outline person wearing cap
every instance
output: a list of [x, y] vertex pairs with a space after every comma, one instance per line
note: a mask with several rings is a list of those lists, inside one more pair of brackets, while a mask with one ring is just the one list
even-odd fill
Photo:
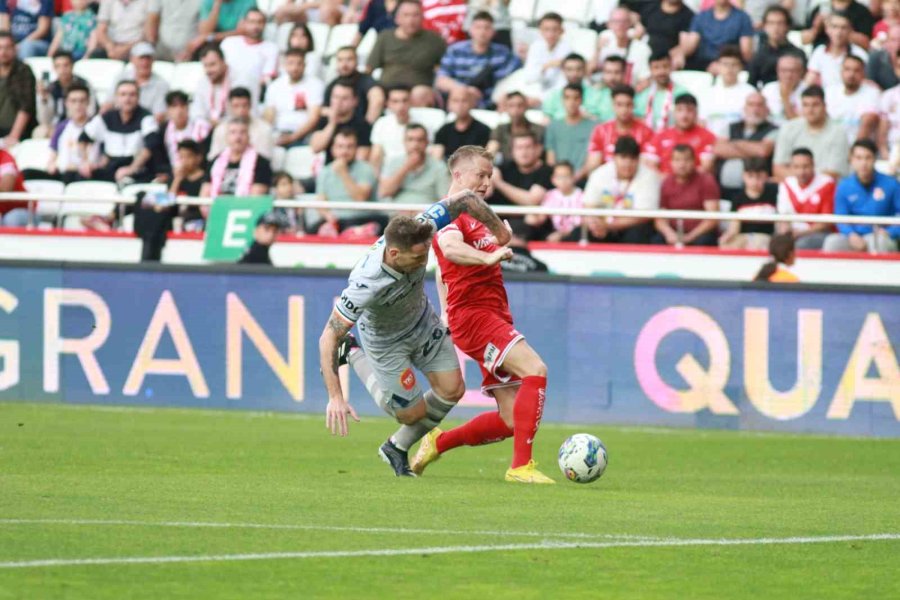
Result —
[[[139, 42], [133, 46], [130, 52], [130, 63], [115, 80], [109, 94], [109, 98], [115, 98], [115, 89], [121, 81], [135, 81], [139, 88], [139, 105], [152, 114], [160, 122], [165, 119], [166, 109], [166, 96], [169, 91], [169, 84], [152, 71], [155, 52], [153, 46], [147, 42]], [[103, 111], [109, 110], [113, 105], [112, 101], [107, 101], [102, 107]]]
[[92, 57], [125, 60], [130, 56], [131, 48], [143, 40], [154, 43], [158, 39], [160, 4], [159, 0], [100, 0], [96, 33], [98, 49], [92, 53]]
[[284, 216], [275, 211], [269, 211], [258, 218], [254, 233], [254, 240], [243, 255], [237, 262], [241, 264], [260, 264], [273, 265], [269, 253], [271, 247], [276, 240], [278, 233], [286, 229], [289, 224]]

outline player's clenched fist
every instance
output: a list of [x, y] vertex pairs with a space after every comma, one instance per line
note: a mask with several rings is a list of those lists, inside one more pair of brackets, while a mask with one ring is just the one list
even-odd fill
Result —
[[347, 402], [342, 399], [335, 399], [330, 399], [326, 409], [326, 426], [331, 432], [333, 436], [338, 433], [342, 436], [346, 436], [348, 432], [347, 414], [349, 414], [357, 423], [360, 420], [352, 406]]
[[513, 251], [507, 247], [503, 247], [488, 254], [486, 260], [485, 265], [490, 266], [495, 265], [503, 261], [510, 260], [513, 255]]

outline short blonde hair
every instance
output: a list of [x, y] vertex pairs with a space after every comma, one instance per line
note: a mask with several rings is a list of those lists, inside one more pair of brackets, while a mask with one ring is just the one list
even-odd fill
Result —
[[459, 148], [452, 154], [448, 160], [448, 166], [451, 173], [455, 166], [462, 160], [478, 158], [484, 158], [493, 163], [494, 157], [493, 153], [487, 150], [485, 147], [473, 145], [464, 145]]

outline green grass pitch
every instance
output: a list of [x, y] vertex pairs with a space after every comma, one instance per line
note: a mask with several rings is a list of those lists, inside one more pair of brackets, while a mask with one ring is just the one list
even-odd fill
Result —
[[[0, 599], [422, 598], [691, 598], [900, 598], [900, 441], [595, 426], [543, 426], [536, 444], [536, 459], [559, 485], [527, 487], [503, 482], [512, 442], [451, 452], [417, 480], [396, 480], [375, 453], [394, 425], [386, 419], [366, 418], [343, 440], [326, 434], [323, 417], [210, 411], [119, 409], [0, 403]], [[610, 465], [600, 482], [581, 486], [561, 480], [554, 454], [564, 437], [579, 430], [598, 434], [610, 450]]]

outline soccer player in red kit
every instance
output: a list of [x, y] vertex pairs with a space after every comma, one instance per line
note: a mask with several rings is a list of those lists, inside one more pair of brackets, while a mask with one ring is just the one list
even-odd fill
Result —
[[[479, 222], [464, 214], [436, 235], [432, 243], [439, 263], [438, 290], [454, 343], [469, 356], [480, 364], [483, 377], [482, 390], [496, 399], [498, 410], [479, 415], [460, 427], [444, 432], [436, 427], [423, 438], [411, 467], [417, 474], [447, 451], [463, 445], [474, 446], [496, 442], [514, 437], [513, 459], [504, 479], [511, 482], [549, 484], [556, 483], [537, 470], [532, 457], [532, 446], [542, 415], [547, 383], [547, 369], [541, 358], [514, 327], [499, 263], [512, 257], [511, 249], [497, 244], [490, 231]], [[450, 194], [459, 189], [470, 189], [482, 197], [490, 191], [493, 155], [479, 146], [462, 146], [448, 160], [452, 180]]]

